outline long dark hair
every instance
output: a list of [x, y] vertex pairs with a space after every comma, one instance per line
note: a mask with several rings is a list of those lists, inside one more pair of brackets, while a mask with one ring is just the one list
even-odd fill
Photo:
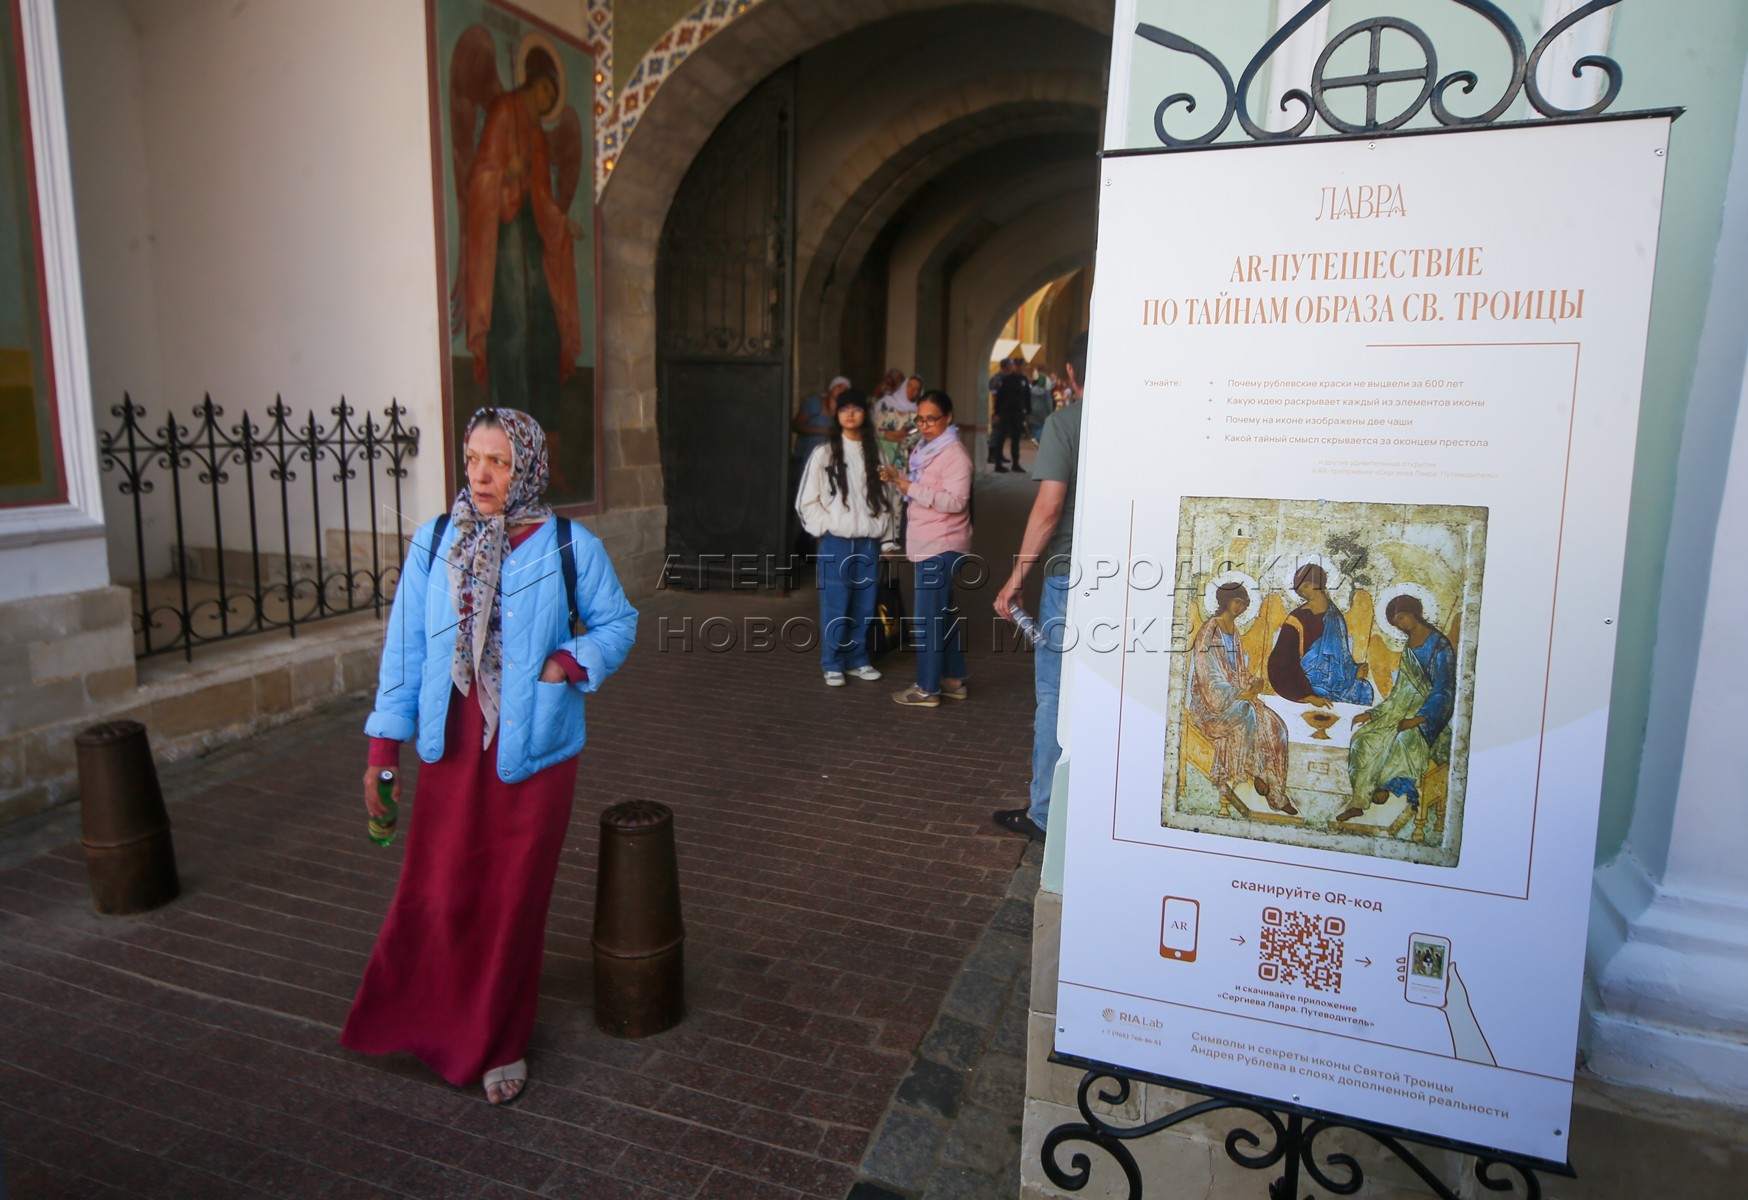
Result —
[[[878, 515], [888, 510], [887, 491], [879, 476], [881, 457], [874, 430], [867, 419], [868, 407], [866, 393], [858, 389], [849, 389], [840, 394], [837, 403], [840, 410], [847, 405], [861, 408], [865, 415], [859, 447], [865, 470], [866, 498], [870, 515]], [[830, 449], [827, 473], [829, 495], [833, 497], [842, 494], [848, 497], [843, 426], [834, 419], [827, 443]]]

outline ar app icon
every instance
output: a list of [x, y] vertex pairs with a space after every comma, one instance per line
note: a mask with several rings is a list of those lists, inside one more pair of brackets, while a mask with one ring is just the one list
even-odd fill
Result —
[[1163, 899], [1160, 950], [1161, 957], [1174, 961], [1191, 962], [1196, 961], [1199, 920], [1199, 901], [1168, 896]]

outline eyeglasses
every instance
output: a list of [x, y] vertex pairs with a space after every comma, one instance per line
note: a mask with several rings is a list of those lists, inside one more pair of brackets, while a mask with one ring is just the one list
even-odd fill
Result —
[[914, 419], [916, 424], [921, 425], [932, 425], [941, 423], [946, 421], [947, 417], [943, 415], [937, 416], [932, 416], [917, 415]]

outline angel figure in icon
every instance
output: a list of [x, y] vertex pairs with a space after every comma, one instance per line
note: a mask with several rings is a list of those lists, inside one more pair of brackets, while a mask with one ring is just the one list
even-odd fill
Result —
[[1352, 786], [1352, 802], [1335, 819], [1340, 824], [1362, 815], [1369, 805], [1384, 805], [1392, 795], [1402, 796], [1411, 811], [1420, 809], [1422, 781], [1430, 765], [1449, 763], [1452, 742], [1450, 726], [1457, 692], [1457, 659], [1450, 641], [1431, 621], [1423, 598], [1404, 588], [1385, 605], [1385, 621], [1407, 641], [1388, 696], [1380, 705], [1352, 717], [1354, 731], [1349, 748], [1349, 773]]
[[1221, 811], [1248, 817], [1251, 811], [1233, 791], [1234, 784], [1248, 782], [1273, 811], [1295, 817], [1299, 813], [1286, 790], [1288, 734], [1283, 720], [1260, 699], [1265, 685], [1241, 643], [1239, 621], [1252, 604], [1245, 584], [1233, 579], [1214, 588], [1215, 614], [1201, 625], [1191, 645], [1187, 709], [1190, 722], [1213, 746], [1213, 760], [1210, 778], [1221, 798]]
[[1328, 709], [1335, 703], [1372, 704], [1373, 694], [1365, 663], [1356, 661], [1346, 619], [1329, 597], [1327, 569], [1315, 560], [1301, 563], [1292, 577], [1292, 589], [1302, 602], [1283, 622], [1267, 662], [1267, 676], [1274, 691], [1285, 700]]

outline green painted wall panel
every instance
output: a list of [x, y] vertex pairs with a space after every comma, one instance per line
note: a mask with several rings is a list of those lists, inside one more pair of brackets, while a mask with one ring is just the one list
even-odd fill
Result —
[[[1620, 851], [1636, 803], [1672, 804], [1674, 779], [1667, 793], [1637, 795], [1666, 544], [1669, 535], [1679, 449], [1713, 271], [1748, 46], [1748, 7], [1739, 0], [1687, 0], [1676, 7], [1642, 0], [1628, 0], [1618, 8], [1611, 53], [1624, 67], [1625, 80], [1617, 111], [1681, 105], [1688, 110], [1673, 126], [1635, 467], [1618, 647], [1597, 852], [1601, 863]], [[1681, 9], [1680, 20], [1671, 20], [1670, 7]]]
[[697, 7], [698, 0], [618, 0], [614, 5], [613, 49], [614, 53], [614, 91], [617, 96], [625, 80], [648, 50], [675, 24]]

